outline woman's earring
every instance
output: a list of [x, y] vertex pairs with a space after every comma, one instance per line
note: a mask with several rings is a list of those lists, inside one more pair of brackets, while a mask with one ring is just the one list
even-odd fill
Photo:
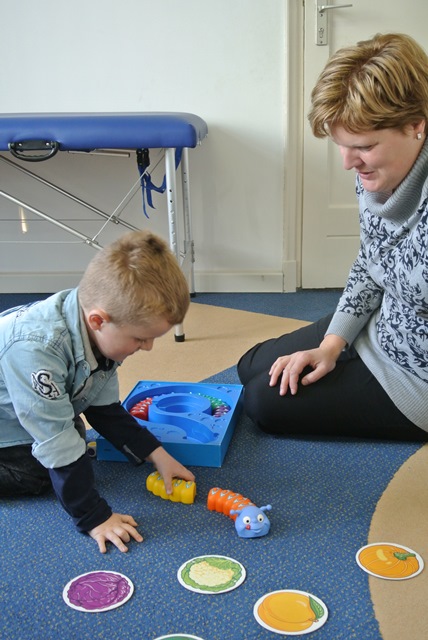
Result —
[[421, 140], [422, 138], [422, 133], [420, 132], [418, 132], [416, 138], [418, 139], [416, 140]]

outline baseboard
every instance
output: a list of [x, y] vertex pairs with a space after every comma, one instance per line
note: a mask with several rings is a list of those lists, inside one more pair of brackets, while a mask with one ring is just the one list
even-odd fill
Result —
[[0, 293], [50, 293], [77, 286], [82, 274], [74, 272], [60, 273], [31, 273], [27, 272], [19, 273], [3, 273], [0, 274]]
[[[264, 293], [275, 293], [284, 291], [284, 275], [279, 272], [268, 273], [250, 272], [201, 272], [195, 271], [195, 286], [196, 292], [225, 293], [223, 292]], [[0, 273], [0, 293], [49, 293], [77, 286], [82, 274], [78, 272], [52, 273]]]
[[236, 292], [249, 293], [270, 293], [283, 292], [283, 274], [279, 272], [268, 273], [236, 272], [201, 272], [195, 271], [195, 286], [196, 292], [225, 293], [232, 293]]

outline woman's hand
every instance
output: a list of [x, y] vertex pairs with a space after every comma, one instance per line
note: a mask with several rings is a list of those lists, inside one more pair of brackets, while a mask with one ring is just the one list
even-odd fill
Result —
[[142, 542], [143, 538], [136, 529], [137, 523], [132, 516], [114, 513], [110, 517], [110, 518], [87, 533], [97, 542], [101, 553], [107, 553], [106, 542], [110, 541], [122, 552], [127, 552], [128, 548], [124, 543], [128, 543], [132, 538], [138, 542]]
[[172, 482], [173, 478], [180, 478], [189, 481], [195, 481], [195, 475], [169, 454], [164, 448], [160, 446], [149, 455], [147, 459], [154, 464], [164, 481], [166, 492], [168, 495], [172, 494]]
[[274, 362], [269, 372], [270, 378], [269, 386], [275, 386], [280, 378], [280, 395], [285, 395], [289, 389], [292, 396], [297, 393], [299, 377], [303, 370], [307, 367], [311, 367], [312, 371], [303, 377], [300, 381], [302, 385], [308, 385], [315, 382], [333, 370], [340, 353], [347, 344], [342, 338], [329, 333], [324, 339], [318, 348], [310, 350], [296, 352], [290, 355], [282, 356]]

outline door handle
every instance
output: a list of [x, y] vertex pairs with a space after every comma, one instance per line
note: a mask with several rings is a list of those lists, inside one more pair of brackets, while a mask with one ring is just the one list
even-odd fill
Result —
[[317, 5], [316, 32], [316, 44], [319, 46], [323, 46], [328, 44], [328, 11], [338, 9], [352, 7], [352, 4], [344, 4], [342, 5]]
[[321, 13], [326, 12], [324, 11], [328, 10], [343, 8], [351, 7], [354, 5], [350, 4], [346, 4], [344, 5], [318, 5], [317, 10]]

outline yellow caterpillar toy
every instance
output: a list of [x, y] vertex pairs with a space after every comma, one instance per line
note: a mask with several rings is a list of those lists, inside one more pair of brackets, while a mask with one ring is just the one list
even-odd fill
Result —
[[195, 482], [175, 478], [172, 483], [173, 489], [172, 494], [167, 494], [165, 489], [164, 480], [158, 471], [150, 473], [146, 480], [146, 486], [147, 490], [160, 497], [175, 502], [180, 502], [184, 504], [193, 504], [196, 494], [196, 486]]

